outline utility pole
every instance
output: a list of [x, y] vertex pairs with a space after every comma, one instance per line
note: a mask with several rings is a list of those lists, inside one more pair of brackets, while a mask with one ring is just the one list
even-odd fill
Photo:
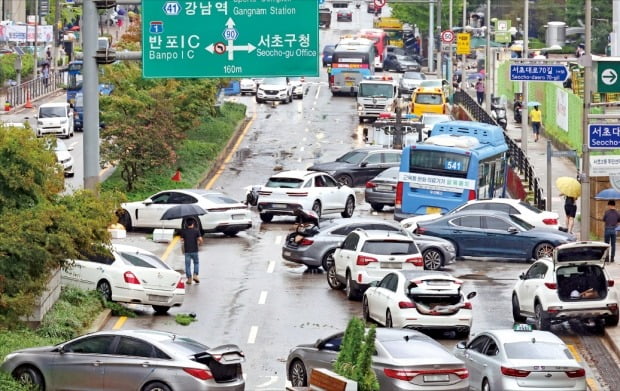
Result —
[[[466, 55], [464, 54], [462, 55], [461, 72], [461, 91], [465, 91], [467, 81], [466, 68]], [[466, 14], [466, 8], [467, 0], [463, 0], [463, 14], [462, 33], [465, 33], [466, 23], [467, 25]]]
[[[448, 72], [447, 78], [449, 83], [449, 88], [451, 103], [453, 103], [452, 101], [454, 92], [454, 88], [452, 80], [452, 72], [453, 68], [452, 64], [453, 48], [452, 41], [449, 44], [447, 68]], [[449, 25], [448, 30], [453, 31], [453, 0], [449, 0]]]
[[490, 78], [491, 72], [491, 56], [490, 37], [491, 33], [490, 24], [490, 0], [487, 0], [486, 19], [486, 41], [485, 64], [485, 109], [489, 114], [491, 110], [492, 83]]
[[[439, 47], [437, 58], [437, 75], [439, 79], [443, 79], [443, 69], [442, 65], [443, 59], [443, 49], [442, 51], [443, 44], [440, 39], [438, 39]], [[441, 18], [442, 14], [441, 10], [442, 6], [442, 1], [438, 0], [437, 13], [437, 25], [438, 37], [442, 30], [441, 27]]]
[[35, 0], [35, 7], [34, 14], [35, 12], [34, 31], [34, 53], [33, 76], [33, 80], [36, 80], [38, 75], [37, 76], [38, 66], [37, 67], [38, 60], [38, 43], [37, 38], [38, 32], [37, 28], [39, 20], [39, 0]]
[[433, 74], [434, 68], [434, 10], [434, 2], [430, 0], [429, 5], [429, 27], [428, 50], [428, 57], [427, 55], [428, 63], [428, 72]]
[[[521, 143], [521, 148], [524, 154], [527, 155], [527, 146], [528, 124], [529, 113], [528, 102], [528, 82], [523, 80], [522, 85], [522, 120]], [[529, 0], [524, 0], [524, 30], [523, 51], [522, 51], [524, 60], [528, 58], [528, 44], [529, 12]]]
[[55, 0], [55, 11], [53, 31], [53, 55], [52, 53], [53, 59], [53, 70], [56, 71], [58, 67], [58, 47], [57, 42], [60, 30], [61, 32], [60, 7], [61, 7], [60, 0]]
[[588, 142], [589, 138], [588, 130], [591, 101], [592, 87], [592, 73], [591, 16], [591, 0], [586, 0], [585, 5], [585, 54], [579, 59], [584, 68], [584, 93], [582, 127], [582, 170], [580, 174], [581, 184], [581, 215], [580, 240], [590, 240], [590, 220], [591, 216], [590, 201], [590, 154]]
[[84, 173], [84, 188], [96, 193], [99, 181], [100, 162], [99, 145], [99, 105], [98, 82], [98, 70], [95, 58], [98, 32], [98, 12], [94, 0], [84, 0], [82, 6], [82, 21], [81, 25], [83, 48], [83, 86], [84, 108], [83, 119], [84, 117], [84, 146], [83, 151]]

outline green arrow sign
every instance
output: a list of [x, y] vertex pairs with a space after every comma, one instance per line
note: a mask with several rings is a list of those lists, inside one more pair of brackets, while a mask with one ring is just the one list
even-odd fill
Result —
[[149, 0], [143, 2], [142, 35], [143, 73], [144, 78], [193, 77], [226, 77], [319, 76], [318, 8], [316, 1], [302, 0], [259, 0], [197, 1]]
[[620, 92], [620, 62], [608, 61], [598, 61], [597, 64], [597, 92], [602, 93], [615, 93]]

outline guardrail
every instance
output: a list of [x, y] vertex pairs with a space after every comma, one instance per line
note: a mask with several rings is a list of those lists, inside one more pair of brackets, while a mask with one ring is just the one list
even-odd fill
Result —
[[47, 81], [42, 77], [22, 83], [19, 85], [9, 87], [7, 91], [6, 101], [10, 103], [11, 107], [18, 107], [24, 105], [29, 100], [31, 101], [48, 94], [63, 88], [64, 84], [64, 76], [62, 71], [50, 71]]
[[[513, 140], [504, 132], [506, 142], [509, 149], [509, 162], [510, 166], [516, 169], [522, 177], [528, 189], [533, 195], [533, 204], [541, 210], [546, 210], [546, 198], [544, 197], [543, 188], [541, 181], [535, 174], [534, 169], [528, 158], [514, 140]], [[476, 121], [495, 125], [499, 124], [467, 93], [463, 91], [456, 91], [454, 94], [454, 103], [460, 105], [465, 108]]]

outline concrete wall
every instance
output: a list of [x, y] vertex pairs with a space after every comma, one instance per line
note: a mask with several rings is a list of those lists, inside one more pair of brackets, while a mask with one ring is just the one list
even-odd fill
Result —
[[59, 268], [58, 270], [52, 272], [45, 289], [41, 296], [36, 300], [35, 307], [32, 314], [24, 320], [32, 324], [36, 324], [40, 323], [45, 315], [59, 298], [61, 291], [61, 272]]

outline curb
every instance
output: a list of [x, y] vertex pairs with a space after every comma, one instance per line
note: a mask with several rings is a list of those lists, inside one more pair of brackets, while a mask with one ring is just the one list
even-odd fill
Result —
[[605, 328], [604, 337], [610, 348], [615, 354], [618, 357], [620, 357], [620, 347], [619, 347], [614, 339], [614, 337], [609, 334], [607, 328]]
[[106, 308], [101, 312], [86, 331], [87, 334], [102, 330], [103, 328], [107, 323], [110, 319], [112, 315], [112, 311], [110, 309]]

